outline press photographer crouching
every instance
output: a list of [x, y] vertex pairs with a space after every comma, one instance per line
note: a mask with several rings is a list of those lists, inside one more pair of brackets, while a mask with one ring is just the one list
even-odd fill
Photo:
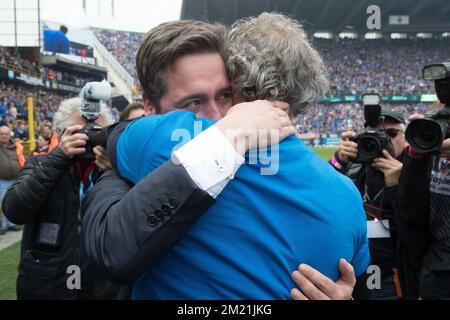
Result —
[[109, 282], [89, 265], [80, 253], [80, 234], [81, 228], [80, 205], [83, 197], [93, 185], [103, 170], [109, 169], [110, 165], [105, 149], [98, 145], [98, 132], [100, 128], [112, 122], [111, 112], [103, 100], [110, 97], [110, 87], [107, 82], [86, 84], [79, 97], [63, 101], [53, 119], [54, 130], [61, 134], [58, 147], [48, 154], [32, 157], [25, 165], [15, 182], [7, 192], [3, 201], [4, 214], [14, 223], [25, 224], [23, 236], [17, 284], [17, 299], [117, 299], [120, 289]]
[[400, 241], [397, 217], [400, 213], [399, 186], [399, 180], [402, 167], [402, 159], [407, 143], [405, 139], [405, 121], [401, 114], [381, 109], [381, 97], [377, 94], [365, 94], [363, 98], [365, 121], [365, 130], [357, 135], [355, 132], [346, 132], [342, 134], [342, 139], [339, 149], [330, 162], [337, 170], [351, 178], [357, 187], [363, 199], [367, 220], [370, 253], [372, 259], [371, 264], [379, 267], [381, 272], [381, 280], [378, 286], [374, 283], [375, 288], [371, 288], [371, 299], [394, 299], [403, 298], [412, 299], [417, 298], [417, 277], [408, 255], [403, 248], [404, 241]]
[[440, 64], [428, 65], [423, 70], [423, 79], [428, 80], [434, 80], [437, 96], [444, 107], [430, 117], [414, 116], [406, 131], [406, 136], [410, 145], [405, 160], [400, 182], [402, 211], [411, 233], [415, 234], [419, 258], [424, 258], [420, 276], [420, 295], [422, 299], [450, 299], [450, 158], [450, 137], [449, 133], [450, 105], [450, 62]]

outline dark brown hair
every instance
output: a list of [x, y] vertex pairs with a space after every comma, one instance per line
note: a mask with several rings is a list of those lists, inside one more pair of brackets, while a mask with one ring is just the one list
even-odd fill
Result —
[[132, 102], [134, 103], [130, 103], [123, 111], [120, 115], [119, 120], [119, 121], [123, 121], [128, 119], [129, 116], [132, 111], [140, 109], [144, 110], [144, 106], [142, 103], [138, 102]]
[[187, 20], [181, 20], [161, 24], [148, 32], [140, 46], [136, 58], [136, 68], [138, 76], [143, 92], [154, 105], [157, 112], [160, 112], [159, 101], [166, 91], [165, 73], [174, 63], [179, 58], [185, 55], [200, 53], [219, 53], [224, 59], [224, 49], [227, 32], [225, 26], [218, 24], [213, 24], [201, 21]]

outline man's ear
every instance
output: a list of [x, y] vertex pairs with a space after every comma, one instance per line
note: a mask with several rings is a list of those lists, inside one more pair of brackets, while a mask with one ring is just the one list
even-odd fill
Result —
[[142, 98], [144, 106], [145, 115], [147, 116], [156, 114], [156, 108], [152, 102], [150, 100], [147, 94], [143, 93], [142, 96]]

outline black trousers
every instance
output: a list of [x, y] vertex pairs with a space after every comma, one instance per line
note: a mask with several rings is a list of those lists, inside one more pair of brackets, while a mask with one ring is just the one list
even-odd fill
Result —
[[430, 270], [424, 266], [422, 269], [420, 279], [420, 295], [422, 299], [427, 300], [450, 300], [450, 270]]

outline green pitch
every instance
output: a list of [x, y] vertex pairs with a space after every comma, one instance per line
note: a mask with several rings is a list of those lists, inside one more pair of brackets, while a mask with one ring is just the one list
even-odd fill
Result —
[[19, 242], [1, 251], [0, 252], [0, 300], [16, 300], [16, 290], [17, 268], [19, 260], [20, 252], [20, 242]]
[[313, 149], [323, 160], [328, 161], [334, 154], [337, 150], [337, 148], [333, 147], [313, 147]]

